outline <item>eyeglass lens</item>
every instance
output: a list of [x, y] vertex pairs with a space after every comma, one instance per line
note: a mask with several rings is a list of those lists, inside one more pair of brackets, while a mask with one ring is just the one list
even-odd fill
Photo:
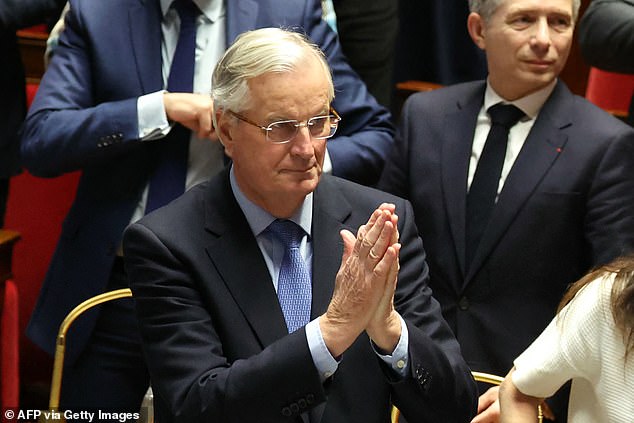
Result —
[[[335, 132], [337, 128], [337, 119], [331, 115], [329, 116], [320, 116], [311, 118], [307, 121], [306, 125], [312, 137], [318, 139], [330, 138]], [[293, 120], [288, 121], [274, 122], [268, 126], [267, 135], [272, 142], [284, 142], [294, 138], [298, 132], [301, 125], [299, 121]]]

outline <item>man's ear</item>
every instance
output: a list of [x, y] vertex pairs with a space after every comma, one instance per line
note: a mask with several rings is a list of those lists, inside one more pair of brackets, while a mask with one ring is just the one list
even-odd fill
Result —
[[469, 34], [474, 42], [480, 49], [485, 50], [486, 43], [486, 39], [485, 35], [486, 31], [484, 19], [478, 14], [473, 12], [468, 15], [467, 25]]
[[234, 143], [232, 137], [232, 130], [234, 126], [234, 120], [232, 116], [223, 109], [218, 109], [214, 111], [216, 120], [216, 125], [215, 129], [217, 134], [220, 141], [224, 147], [224, 152], [228, 157], [232, 157], [232, 151]]

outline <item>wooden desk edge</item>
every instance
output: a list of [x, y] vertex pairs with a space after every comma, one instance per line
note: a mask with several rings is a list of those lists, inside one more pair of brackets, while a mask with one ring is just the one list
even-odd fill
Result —
[[5, 229], [0, 229], [0, 246], [8, 245], [12, 245], [13, 244], [21, 238], [21, 234], [16, 231]]

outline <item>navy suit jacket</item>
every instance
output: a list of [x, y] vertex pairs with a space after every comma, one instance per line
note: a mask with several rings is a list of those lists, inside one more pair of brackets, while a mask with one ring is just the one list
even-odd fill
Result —
[[[53, 351], [57, 329], [66, 313], [83, 300], [104, 291], [123, 232], [130, 220], [153, 164], [148, 144], [138, 140], [137, 103], [138, 96], [163, 89], [161, 61], [161, 14], [158, 0], [72, 0], [66, 19], [66, 27], [59, 40], [59, 46], [42, 80], [36, 97], [26, 121], [21, 150], [25, 166], [35, 175], [50, 177], [81, 169], [82, 175], [74, 203], [63, 225], [61, 236], [28, 329], [29, 337], [48, 352]], [[339, 135], [328, 144], [335, 174], [367, 182], [378, 176], [392, 141], [389, 113], [378, 105], [355, 74], [344, 61], [336, 36], [321, 19], [320, 2], [313, 0], [232, 0], [226, 2], [227, 18], [227, 44], [243, 31], [268, 26], [300, 27], [325, 51], [333, 71], [337, 97], [333, 104], [343, 117]], [[69, 346], [68, 359], [72, 361], [88, 337], [95, 321], [94, 316], [77, 320], [73, 329], [75, 342]]]
[[368, 423], [389, 421], [390, 401], [394, 402], [411, 422], [466, 422], [476, 409], [475, 386], [455, 340], [427, 286], [428, 275], [425, 254], [415, 226], [411, 205], [402, 199], [328, 175], [323, 176], [314, 195], [312, 232], [313, 262], [311, 319], [325, 313], [331, 298], [336, 274], [340, 266], [343, 246], [339, 233], [344, 228], [355, 232], [381, 202], [394, 202], [399, 216], [401, 251], [399, 280], [395, 298], [396, 307], [408, 324], [410, 372], [403, 381], [392, 380], [375, 354], [365, 333], [343, 354], [337, 373], [322, 386], [310, 353], [304, 329], [288, 334], [277, 296], [263, 257], [248, 224], [231, 191], [228, 174], [226, 170], [208, 183], [200, 184], [169, 205], [147, 216], [126, 230], [124, 240], [126, 268], [129, 273], [155, 398], [159, 398], [162, 422], [286, 422], [323, 402], [321, 423]]
[[505, 375], [512, 366], [512, 362], [549, 323], [567, 286], [594, 266], [634, 249], [634, 133], [631, 128], [572, 93], [560, 81], [542, 108], [507, 178], [471, 266], [465, 265], [465, 226], [467, 174], [477, 116], [484, 100], [485, 85], [483, 81], [463, 84], [412, 96], [404, 108], [393, 154], [386, 164], [380, 187], [409, 199], [413, 205], [417, 224], [428, 255], [432, 289], [461, 346], [464, 357], [473, 369]]

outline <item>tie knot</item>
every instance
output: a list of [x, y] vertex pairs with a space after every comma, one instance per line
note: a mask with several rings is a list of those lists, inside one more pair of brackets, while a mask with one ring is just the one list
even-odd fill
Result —
[[499, 103], [487, 109], [491, 119], [493, 125], [500, 125], [509, 128], [516, 124], [521, 118], [525, 115], [524, 112], [515, 106], [510, 104], [503, 104]]
[[181, 28], [195, 26], [195, 21], [198, 15], [201, 13], [200, 10], [192, 0], [175, 0], [172, 4], [172, 6], [177, 12], [181, 21]]
[[292, 221], [287, 220], [275, 219], [267, 228], [288, 248], [299, 248], [303, 236], [305, 232], [302, 228]]

